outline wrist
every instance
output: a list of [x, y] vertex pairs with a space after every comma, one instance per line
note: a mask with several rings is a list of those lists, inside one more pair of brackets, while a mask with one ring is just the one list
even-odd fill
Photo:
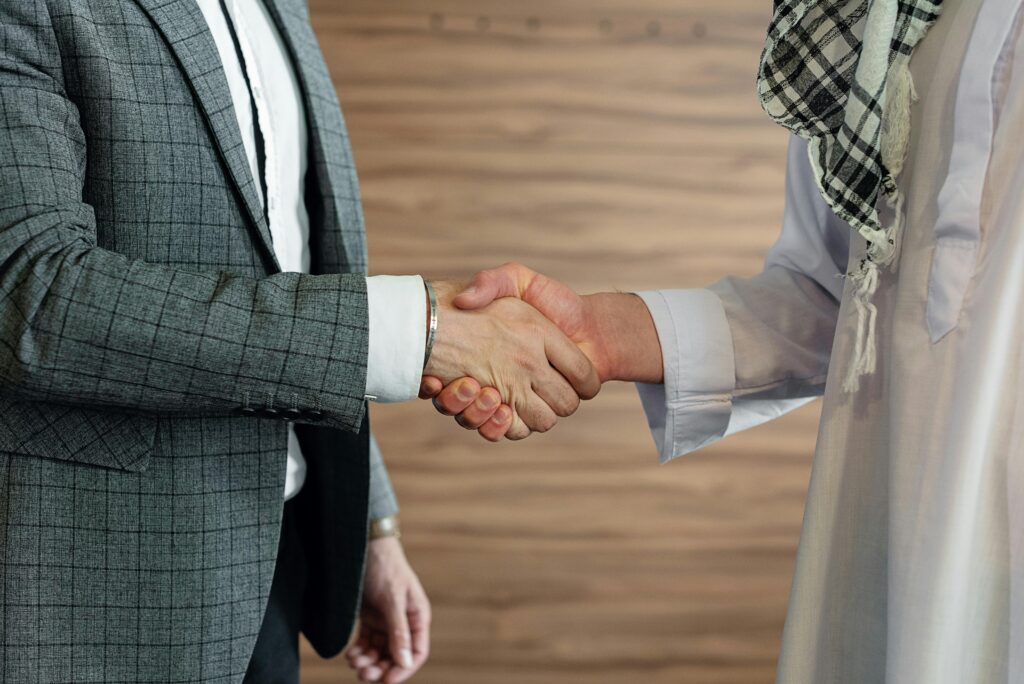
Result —
[[594, 363], [602, 382], [615, 380], [636, 382], [659, 383], [663, 381], [663, 364], [661, 347], [654, 322], [646, 305], [640, 297], [631, 293], [597, 293], [583, 297], [591, 332], [591, 337], [595, 340]]
[[472, 316], [475, 312], [462, 312], [453, 306], [452, 301], [464, 286], [460, 283], [443, 280], [429, 282], [434, 291], [436, 324], [433, 347], [424, 367], [424, 375], [436, 377], [446, 384], [465, 374], [466, 369], [461, 366], [460, 362], [468, 358], [471, 352], [466, 343], [464, 326], [466, 318]]
[[436, 339], [436, 335], [438, 327], [438, 302], [434, 286], [430, 281], [424, 280], [424, 285], [426, 301], [426, 327], [425, 348], [423, 362], [423, 370], [425, 372], [430, 360]]

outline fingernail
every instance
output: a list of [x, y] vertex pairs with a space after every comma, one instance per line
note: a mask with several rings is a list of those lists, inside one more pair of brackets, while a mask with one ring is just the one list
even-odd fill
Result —
[[470, 286], [463, 290], [461, 294], [467, 296], [474, 296], [477, 292], [477, 286]]
[[489, 392], [482, 394], [479, 400], [480, 407], [485, 410], [490, 410], [495, 408], [499, 404], [499, 399]]
[[402, 667], [407, 669], [413, 667], [413, 659], [412, 655], [411, 650], [407, 649], [401, 649], [399, 655], [399, 661]]
[[497, 424], [503, 424], [511, 420], [512, 416], [511, 409], [501, 406], [495, 413], [492, 418]]
[[456, 391], [458, 398], [464, 401], [468, 401], [474, 398], [476, 394], [475, 390], [469, 385], [468, 381], [460, 384]]

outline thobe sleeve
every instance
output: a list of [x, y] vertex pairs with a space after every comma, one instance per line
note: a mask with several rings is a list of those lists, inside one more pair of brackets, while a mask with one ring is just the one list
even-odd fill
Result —
[[786, 186], [786, 205], [780, 238], [770, 251], [763, 272], [750, 278], [728, 277], [703, 290], [669, 290], [639, 293], [652, 313], [662, 347], [665, 383], [658, 385], [638, 385], [645, 412], [662, 461], [691, 452], [728, 435], [758, 425], [800, 406], [823, 392], [841, 299], [851, 231], [849, 225], [836, 217], [821, 198], [808, 158], [806, 142], [793, 137], [789, 146]]

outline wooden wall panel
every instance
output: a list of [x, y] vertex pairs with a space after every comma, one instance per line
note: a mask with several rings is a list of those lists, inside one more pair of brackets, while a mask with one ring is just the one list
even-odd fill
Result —
[[[373, 273], [423, 273], [429, 276], [461, 276], [515, 258], [584, 290], [700, 286], [728, 273], [753, 274], [777, 232], [782, 205], [785, 134], [768, 121], [757, 106], [753, 78], [771, 3], [743, 0], [311, 0], [312, 16], [347, 115], [362, 178]], [[407, 549], [435, 604], [434, 655], [417, 680], [425, 684], [745, 683], [772, 682], [818, 415], [815, 406], [660, 467], [633, 387], [611, 386], [553, 432], [519, 444], [487, 445], [434, 414], [426, 403], [374, 408], [373, 417], [402, 501]], [[340, 662], [322, 662], [306, 650], [304, 682], [354, 681]]]

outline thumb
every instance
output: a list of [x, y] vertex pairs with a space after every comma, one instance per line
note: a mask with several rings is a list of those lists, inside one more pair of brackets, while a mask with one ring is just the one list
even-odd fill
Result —
[[483, 308], [498, 298], [509, 297], [521, 298], [536, 274], [524, 266], [514, 263], [510, 263], [499, 267], [482, 271], [474, 276], [470, 285], [453, 299], [456, 307], [469, 310]]
[[423, 376], [421, 382], [419, 393], [419, 399], [430, 399], [436, 397], [444, 388], [443, 382], [438, 378], [431, 376]]
[[394, 662], [403, 668], [411, 668], [413, 664], [412, 647], [410, 629], [406, 612], [406, 596], [404, 591], [398, 595], [394, 596], [387, 609], [385, 615], [388, 628], [389, 650]]

